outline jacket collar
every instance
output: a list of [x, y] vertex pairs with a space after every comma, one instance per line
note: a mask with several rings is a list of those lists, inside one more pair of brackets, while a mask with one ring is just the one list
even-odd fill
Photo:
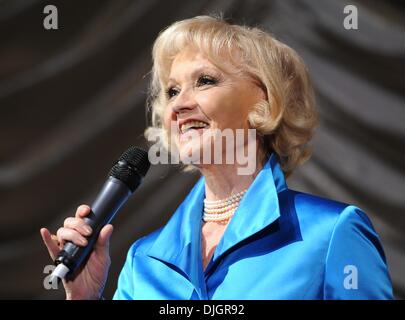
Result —
[[[202, 291], [204, 287], [204, 273], [202, 269], [201, 236], [203, 205], [205, 194], [205, 180], [202, 176], [164, 227], [146, 254], [165, 263], [174, 269], [178, 269], [194, 286], [201, 298], [206, 294]], [[223, 236], [216, 249], [211, 262], [214, 263], [221, 255], [231, 248], [252, 235], [262, 230], [280, 217], [280, 212], [278, 194], [287, 188], [284, 176], [275, 154], [273, 153], [255, 179], [240, 202], [239, 206], [225, 231]]]

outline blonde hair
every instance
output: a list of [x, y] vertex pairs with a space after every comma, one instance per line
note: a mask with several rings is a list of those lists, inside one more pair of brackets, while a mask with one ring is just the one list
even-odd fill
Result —
[[296, 52], [292, 49], [274, 38], [268, 33], [258, 28], [229, 24], [221, 18], [208, 16], [199, 16], [176, 22], [160, 33], [153, 46], [153, 60], [152, 77], [149, 89], [148, 106], [151, 116], [152, 126], [146, 129], [145, 136], [152, 129], [160, 129], [164, 135], [163, 139], [164, 145], [168, 146], [168, 132], [163, 126], [164, 109], [167, 104], [166, 88], [172, 61], [178, 53], [188, 47], [192, 46], [203, 52], [213, 64], [223, 70], [230, 64], [242, 73], [251, 76], [258, 81], [266, 94], [267, 100], [262, 101], [255, 105], [248, 118], [251, 127], [256, 129], [260, 140], [260, 146], [267, 157], [273, 150], [277, 155], [284, 173], [288, 177], [297, 166], [308, 160], [311, 154], [311, 150], [308, 144], [311, 139], [318, 120], [312, 87], [305, 65]]

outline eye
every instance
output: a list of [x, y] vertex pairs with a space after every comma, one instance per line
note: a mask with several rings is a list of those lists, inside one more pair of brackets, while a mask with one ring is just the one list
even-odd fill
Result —
[[197, 86], [210, 85], [215, 85], [218, 81], [218, 80], [211, 76], [205, 75], [203, 75], [199, 77], [197, 81]]
[[179, 93], [179, 90], [175, 88], [171, 87], [167, 89], [166, 92], [168, 98], [170, 99], [175, 96]]

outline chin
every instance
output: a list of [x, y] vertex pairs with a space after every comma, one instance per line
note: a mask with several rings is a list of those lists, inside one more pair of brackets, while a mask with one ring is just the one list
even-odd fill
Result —
[[203, 154], [202, 147], [194, 145], [191, 143], [187, 143], [186, 145], [180, 146], [179, 151], [180, 160], [185, 164], [195, 164], [197, 165], [203, 162]]

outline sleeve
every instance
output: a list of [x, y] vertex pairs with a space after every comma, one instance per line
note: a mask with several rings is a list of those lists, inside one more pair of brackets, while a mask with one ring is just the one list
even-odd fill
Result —
[[360, 300], [377, 299], [393, 299], [392, 287], [385, 256], [379, 237], [365, 213], [358, 208], [353, 206], [347, 206], [340, 215], [334, 227], [329, 246], [326, 258], [324, 286], [324, 299]]
[[113, 300], [134, 300], [134, 286], [133, 288], [134, 282], [133, 278], [134, 276], [134, 269], [133, 269], [135, 254], [140, 242], [141, 238], [134, 243], [129, 250], [127, 254], [126, 260], [122, 269], [119, 276], [118, 281], [117, 288], [113, 297]]

